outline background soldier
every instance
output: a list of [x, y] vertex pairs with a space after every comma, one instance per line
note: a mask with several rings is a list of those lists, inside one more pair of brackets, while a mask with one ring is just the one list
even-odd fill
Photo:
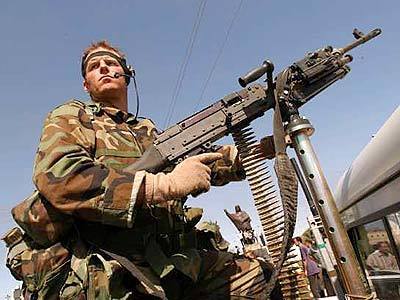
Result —
[[[145, 299], [157, 298], [180, 299], [225, 299], [237, 296], [259, 297], [270, 271], [261, 260], [245, 258], [235, 259], [231, 253], [207, 247], [201, 232], [194, 227], [201, 217], [202, 209], [184, 208], [185, 197], [208, 191], [211, 185], [223, 185], [230, 181], [244, 179], [244, 172], [239, 163], [236, 148], [224, 145], [217, 153], [209, 153], [190, 157], [179, 164], [170, 172], [153, 174], [128, 168], [133, 163], [137, 161], [154, 140], [156, 131], [154, 124], [148, 119], [138, 120], [128, 112], [127, 88], [132, 72], [127, 66], [123, 53], [105, 41], [99, 41], [85, 50], [82, 59], [83, 86], [92, 100], [85, 103], [74, 99], [50, 112], [45, 122], [35, 161], [34, 180], [38, 192], [29, 198], [30, 209], [41, 207], [24, 215], [17, 207], [13, 212], [16, 220], [30, 214], [36, 216], [30, 225], [25, 219], [26, 230], [34, 241], [22, 253], [7, 261], [16, 267], [19, 278], [24, 280], [27, 294], [40, 299]], [[262, 142], [266, 155], [271, 155], [270, 142]], [[44, 231], [51, 242], [38, 238]], [[62, 217], [54, 217], [61, 213]]]

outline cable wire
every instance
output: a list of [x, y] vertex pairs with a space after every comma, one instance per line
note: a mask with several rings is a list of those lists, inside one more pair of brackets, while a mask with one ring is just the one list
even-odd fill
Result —
[[171, 120], [175, 107], [186, 71], [187, 66], [190, 59], [195, 41], [197, 37], [198, 30], [203, 16], [207, 0], [200, 1], [200, 3], [195, 22], [193, 26], [191, 34], [189, 39], [189, 43], [186, 51], [184, 59], [181, 65], [176, 83], [174, 88], [171, 102], [164, 123], [164, 129], [168, 125]]
[[136, 76], [134, 76], [136, 75], [132, 76], [134, 84], [135, 91], [136, 97], [136, 107], [135, 120], [137, 120], [140, 108], [140, 102], [138, 89], [137, 85]]
[[200, 104], [204, 95], [206, 89], [211, 79], [216, 67], [219, 60], [227, 43], [230, 34], [235, 20], [237, 19], [238, 15], [243, 3], [243, 0], [241, 0], [236, 10], [230, 23], [223, 42], [221, 46], [214, 62], [206, 80], [202, 88], [202, 89], [195, 106], [194, 112], [197, 111]]

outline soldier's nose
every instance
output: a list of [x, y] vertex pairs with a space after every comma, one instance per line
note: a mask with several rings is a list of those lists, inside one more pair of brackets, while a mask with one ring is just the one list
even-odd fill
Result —
[[100, 62], [100, 72], [101, 74], [105, 74], [109, 72], [109, 69], [106, 63], [102, 60]]

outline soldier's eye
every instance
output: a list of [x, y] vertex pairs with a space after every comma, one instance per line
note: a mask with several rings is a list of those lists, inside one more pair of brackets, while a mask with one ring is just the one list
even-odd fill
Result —
[[90, 64], [89, 63], [88, 70], [91, 71], [98, 67], [99, 63], [98, 62], [95, 62]]
[[107, 60], [107, 64], [110, 66], [118, 66], [119, 65], [117, 61], [113, 60], [109, 60], [108, 62]]

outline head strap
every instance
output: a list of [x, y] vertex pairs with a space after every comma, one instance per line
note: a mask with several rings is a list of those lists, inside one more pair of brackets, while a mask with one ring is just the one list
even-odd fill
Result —
[[[132, 76], [132, 70], [128, 67], [126, 63], [126, 59], [119, 56], [112, 52], [103, 50], [101, 51], [97, 51], [90, 54], [82, 57], [81, 66], [81, 73], [84, 79], [86, 75], [86, 71], [87, 63], [91, 58], [98, 56], [104, 56], [106, 55], [116, 59], [123, 69], [125, 74], [131, 76]], [[125, 80], [127, 84], [127, 86], [130, 82], [130, 77], [125, 76]]]

